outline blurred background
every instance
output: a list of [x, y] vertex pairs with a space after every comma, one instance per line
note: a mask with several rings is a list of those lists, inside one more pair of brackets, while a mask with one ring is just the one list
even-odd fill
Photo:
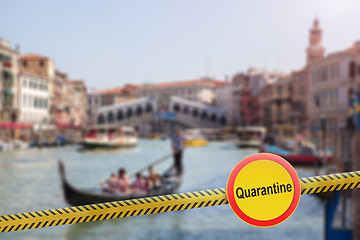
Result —
[[[360, 118], [360, 54], [359, 1], [353, 0], [339, 2], [322, 0], [294, 2], [282, 0], [274, 2], [264, 1], [199, 1], [174, 2], [72, 1], [2, 1], [2, 18], [0, 30], [0, 215], [62, 207], [73, 204], [64, 198], [64, 183], [57, 170], [57, 160], [62, 159], [66, 169], [66, 179], [77, 189], [88, 189], [103, 194], [100, 182], [109, 180], [109, 175], [122, 167], [130, 174], [152, 165], [160, 175], [173, 164], [171, 144], [176, 129], [180, 129], [188, 147], [183, 154], [184, 173], [174, 192], [190, 191], [225, 187], [228, 176], [234, 166], [246, 156], [259, 152], [271, 152], [284, 157], [295, 167], [300, 177], [346, 171], [359, 170]], [[246, 224], [234, 215], [228, 205], [204, 209], [104, 221], [1, 234], [4, 239], [143, 239], [147, 238], [162, 239], [239, 239], [273, 239], [277, 238], [298, 239], [360, 239], [359, 190], [348, 190], [325, 195], [303, 196], [296, 211], [284, 224], [262, 230]]]

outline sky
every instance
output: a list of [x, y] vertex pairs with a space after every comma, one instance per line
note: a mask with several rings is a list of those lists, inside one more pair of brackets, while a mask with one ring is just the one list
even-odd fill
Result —
[[8, 40], [14, 45], [19, 43], [21, 54], [36, 53], [54, 59], [57, 70], [68, 73], [70, 79], [84, 79], [88, 88], [103, 89], [123, 85], [127, 83], [153, 83], [195, 79], [207, 76], [219, 79], [231, 78], [234, 74], [245, 71], [250, 67], [255, 67], [287, 72], [302, 68], [305, 63], [305, 50], [308, 44], [308, 34], [314, 18], [318, 16], [323, 33], [323, 44], [327, 53], [341, 50], [350, 46], [360, 38], [360, 0], [303, 0], [299, 1], [291, 0], [233, 0], [184, 0], [178, 1], [161, 0], [142, 1], [134, 0], [128, 1], [112, 0], [98, 1], [88, 0], [70, 1], [66, 0], [58, 1], [38, 0], [34, 1], [0, 0], [2, 20], [0, 22], [0, 37]]

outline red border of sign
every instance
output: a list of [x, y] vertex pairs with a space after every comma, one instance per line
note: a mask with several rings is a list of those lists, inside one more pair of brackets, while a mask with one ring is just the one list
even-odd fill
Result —
[[[254, 226], [267, 227], [276, 225], [286, 220], [295, 210], [299, 202], [300, 198], [300, 182], [297, 174], [295, 170], [290, 163], [281, 157], [277, 155], [268, 153], [258, 153], [245, 158], [236, 165], [232, 171], [229, 177], [227, 185], [227, 197], [230, 205], [235, 214], [244, 221]], [[289, 173], [292, 179], [294, 186], [294, 196], [292, 201], [289, 207], [283, 214], [276, 218], [271, 220], [266, 220], [266, 221], [254, 219], [246, 215], [238, 206], [235, 200], [233, 189], [235, 180], [239, 172], [248, 164], [258, 160], [269, 160], [274, 161], [278, 163], [284, 167]]]

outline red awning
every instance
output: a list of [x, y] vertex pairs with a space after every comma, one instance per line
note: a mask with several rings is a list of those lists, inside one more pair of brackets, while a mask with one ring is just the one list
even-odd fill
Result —
[[0, 128], [8, 128], [15, 129], [19, 128], [24, 129], [31, 129], [33, 126], [30, 124], [15, 123], [9, 122], [0, 122]]

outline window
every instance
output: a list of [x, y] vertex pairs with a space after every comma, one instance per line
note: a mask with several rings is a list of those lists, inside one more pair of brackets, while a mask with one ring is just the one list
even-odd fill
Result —
[[179, 112], [180, 110], [180, 106], [176, 104], [173, 108], [173, 109], [175, 112]]
[[118, 121], [122, 121], [123, 119], [123, 113], [120, 109], [117, 113], [117, 119]]
[[34, 107], [37, 108], [38, 106], [38, 99], [36, 97], [34, 100]]
[[194, 118], [198, 117], [198, 113], [199, 114], [197, 109], [194, 109], [193, 112], [193, 117], [196, 117]]
[[136, 110], [136, 115], [138, 116], [142, 115], [143, 110], [142, 110], [141, 106], [138, 106]]
[[355, 62], [351, 61], [353, 62], [350, 62], [349, 67], [349, 77], [355, 77], [356, 73], [356, 66]]
[[107, 118], [108, 123], [112, 123], [114, 120], [114, 114], [111, 112], [109, 112]]
[[104, 124], [105, 123], [105, 119], [103, 115], [99, 114], [101, 115], [99, 115], [97, 120], [98, 124]]
[[146, 107], [146, 112], [149, 113], [153, 111], [153, 106], [151, 104], [147, 104]]
[[27, 79], [24, 78], [23, 81], [23, 87], [26, 87], [27, 85]]
[[22, 60], [22, 64], [24, 68], [27, 68], [27, 61], [25, 59], [23, 62]]
[[128, 108], [127, 113], [127, 118], [131, 118], [133, 114], [133, 112], [131, 108]]
[[44, 66], [44, 61], [40, 60], [42, 61], [39, 61], [39, 66], [42, 67]]
[[299, 89], [299, 95], [304, 95], [305, 93], [305, 86], [303, 85], [301, 85]]
[[204, 111], [201, 115], [201, 119], [205, 120], [206, 119], [208, 118], [208, 115], [206, 111]]

